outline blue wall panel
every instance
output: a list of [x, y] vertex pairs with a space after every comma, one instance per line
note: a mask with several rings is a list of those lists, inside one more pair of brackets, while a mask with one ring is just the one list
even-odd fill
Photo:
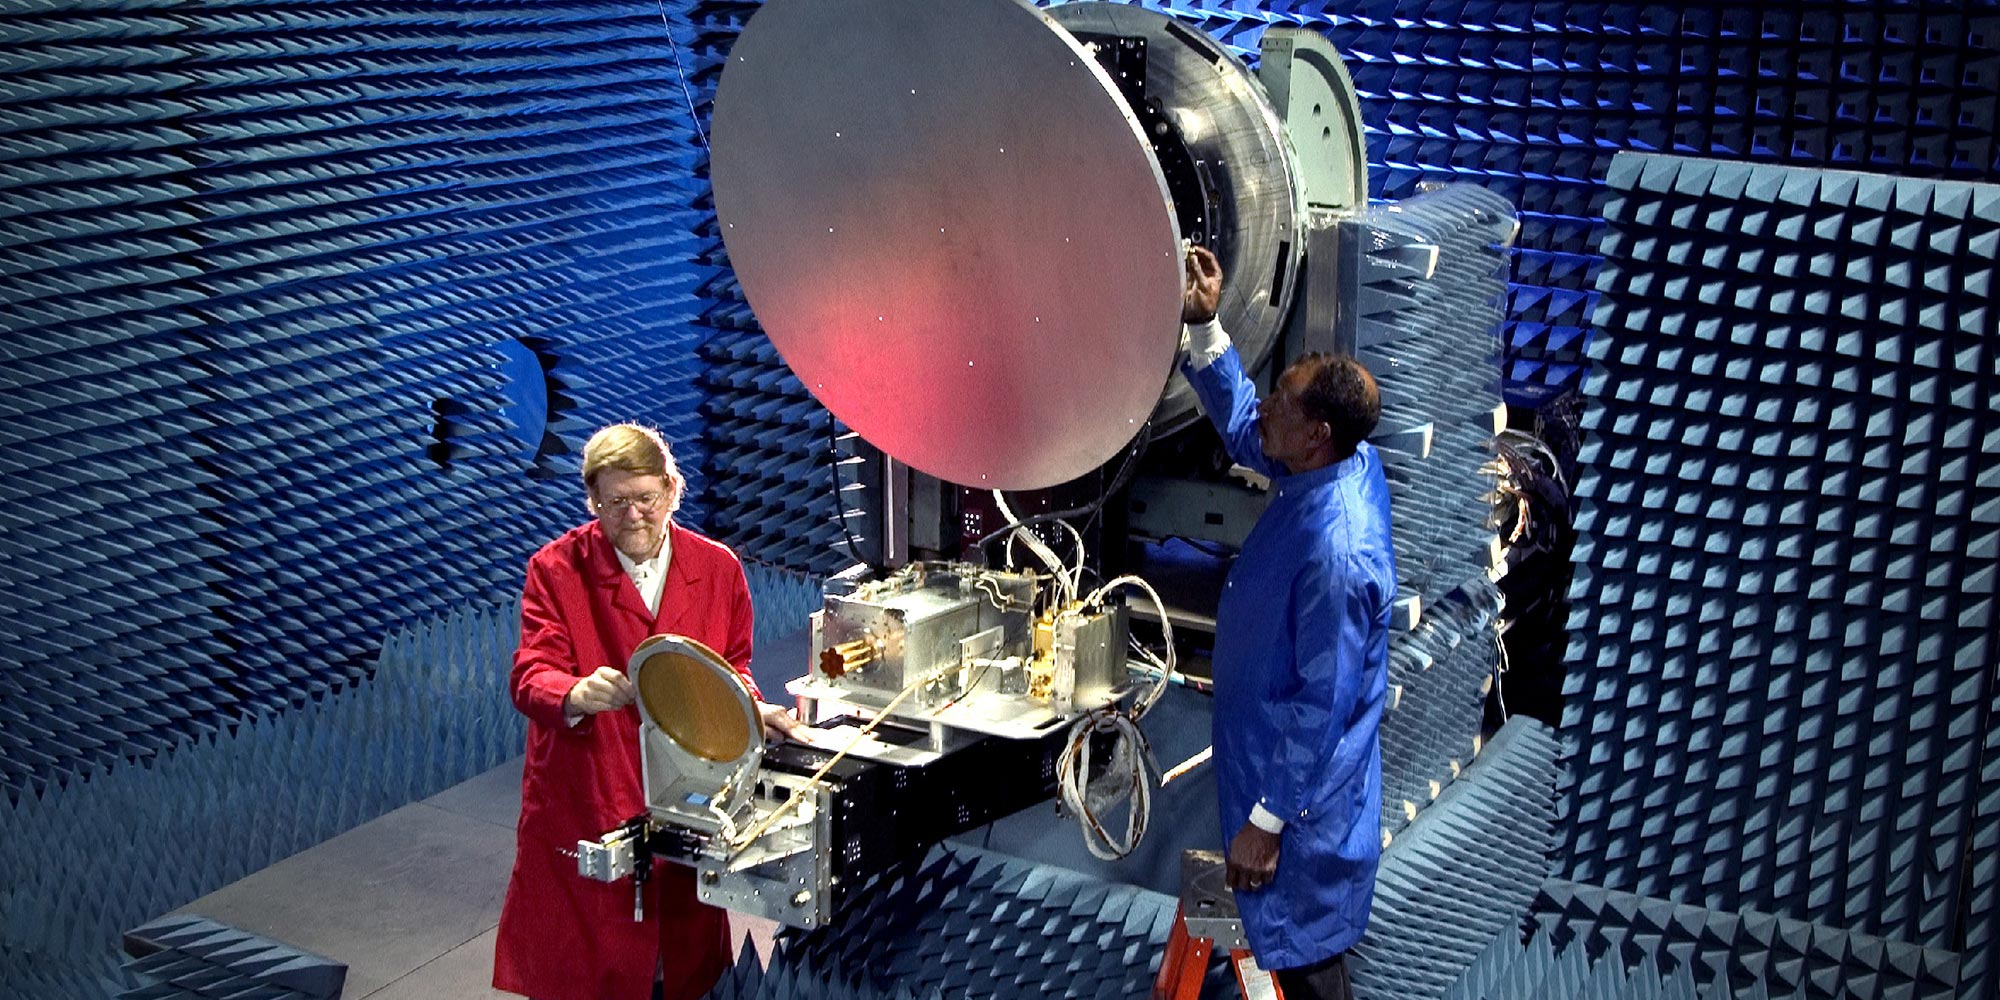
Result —
[[1494, 533], [1487, 523], [1493, 478], [1486, 470], [1499, 399], [1495, 364], [1506, 242], [1514, 232], [1512, 208], [1495, 194], [1470, 185], [1455, 185], [1370, 210], [1342, 227], [1371, 258], [1359, 271], [1368, 276], [1353, 305], [1362, 360], [1378, 375], [1383, 415], [1376, 439], [1390, 487], [1400, 596], [1413, 598], [1419, 611], [1416, 627], [1391, 634], [1389, 653], [1390, 706], [1383, 716], [1383, 829], [1396, 832], [1453, 780], [1475, 752], [1487, 686], [1499, 665], [1497, 622], [1501, 599], [1489, 576], [1494, 558]]

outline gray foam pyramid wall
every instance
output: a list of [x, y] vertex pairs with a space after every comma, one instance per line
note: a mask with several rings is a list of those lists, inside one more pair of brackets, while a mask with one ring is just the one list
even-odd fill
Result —
[[1393, 693], [1382, 723], [1384, 831], [1398, 831], [1472, 760], [1486, 689], [1498, 664], [1496, 621], [1501, 599], [1489, 576], [1495, 535], [1487, 523], [1492, 477], [1484, 472], [1499, 401], [1493, 364], [1504, 264], [1502, 245], [1514, 232], [1513, 209], [1493, 193], [1469, 186], [1451, 186], [1341, 222], [1343, 246], [1365, 255], [1354, 303], [1359, 354], [1377, 376], [1383, 396], [1382, 421], [1376, 437], [1389, 482], [1401, 595], [1415, 598], [1422, 610], [1415, 630], [1391, 634], [1389, 677]]
[[757, 958], [755, 949], [745, 947], [735, 966], [726, 971], [707, 995], [710, 1000], [943, 1000], [945, 994], [935, 985], [925, 992], [914, 992], [907, 985], [885, 990], [852, 981], [835, 970], [819, 971], [806, 962], [792, 963], [775, 960], [767, 970]]
[[166, 916], [125, 932], [125, 949], [130, 956], [124, 970], [138, 985], [118, 994], [116, 1000], [339, 1000], [346, 978], [347, 965], [197, 916]]
[[1990, 764], [2000, 532], [2000, 336], [1990, 298], [2000, 242], [2000, 187], [1639, 155], [1621, 155], [1612, 166], [1602, 323], [1585, 424], [1564, 731], [1570, 747], [1559, 871], [1577, 881], [1718, 911], [1756, 911], [1933, 950], [1979, 945], [1978, 966], [1990, 964], [1993, 876]]
[[1445, 995], [1448, 1000], [1805, 1000], [1806, 992], [1773, 992], [1761, 978], [1739, 988], [1719, 979], [1702, 985], [1686, 964], [1664, 976], [1650, 955], [1630, 966], [1613, 954], [1592, 958], [1581, 944], [1555, 948], [1548, 934], [1538, 934], [1524, 946], [1511, 931], [1496, 938]]
[[[1967, 914], [1961, 979], [1968, 987], [1983, 990], [1989, 995], [2000, 991], [2000, 932], [2000, 726], [1989, 722], [1984, 739], [1977, 805], [1974, 816], [1967, 872]], [[1988, 720], [2000, 720], [2000, 684], [1995, 684]]]
[[1546, 934], [1536, 936], [1523, 947], [1512, 930], [1495, 938], [1444, 996], [1449, 1000], [1666, 1000], [1697, 1000], [1697, 996], [1719, 999], [1733, 995], [1726, 992], [1698, 994], [1696, 982], [1686, 968], [1664, 978], [1649, 958], [1631, 969], [1613, 956], [1593, 962], [1580, 945], [1556, 950]]
[[386, 8], [324, 2], [16, 2], [4, 4], [9, 88], [0, 101], [1, 298], [9, 337], [0, 358], [0, 449], [8, 574], [0, 591], [0, 785], [15, 798], [331, 692], [364, 677], [388, 632], [471, 599], [509, 599], [529, 551], [582, 517], [573, 482], [576, 446], [592, 427], [621, 418], [653, 422], [678, 444], [697, 485], [682, 516], [699, 527], [704, 513], [695, 318], [698, 135], [678, 96], [660, 10], [636, 5], [421, 1]]
[[1357, 997], [1368, 999], [1439, 997], [1499, 932], [1519, 926], [1548, 871], [1547, 853], [1554, 840], [1554, 786], [1558, 745], [1553, 732], [1533, 719], [1518, 717], [1509, 721], [1480, 752], [1462, 777], [1445, 787], [1442, 795], [1390, 841], [1384, 850], [1368, 927], [1349, 964]]
[[1756, 911], [1716, 911], [1558, 879], [1549, 879], [1534, 907], [1540, 935], [1556, 948], [1585, 953], [1616, 966], [1648, 966], [1671, 973], [1684, 970], [1690, 979], [1737, 996], [1748, 990], [1763, 990], [1772, 995], [1871, 1000], [1878, 998], [1950, 998], [1980, 994], [1962, 989], [1961, 964], [1958, 954]]
[[855, 905], [824, 930], [783, 935], [772, 968], [841, 970], [848, 985], [883, 995], [904, 989], [920, 997], [935, 991], [949, 997], [996, 997], [1137, 998], [1149, 995], [1176, 911], [1174, 897], [955, 844], [935, 849], [921, 862], [884, 875], [865, 891], [851, 894]]

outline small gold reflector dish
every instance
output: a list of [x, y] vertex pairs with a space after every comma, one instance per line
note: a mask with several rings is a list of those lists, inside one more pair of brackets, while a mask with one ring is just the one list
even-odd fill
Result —
[[637, 673], [638, 694], [648, 716], [661, 731], [690, 754], [712, 761], [727, 762], [737, 760], [749, 749], [754, 735], [749, 729], [742, 701], [746, 694], [741, 679], [720, 655], [692, 640], [683, 640], [687, 645], [708, 657], [708, 663], [678, 650], [663, 651], [646, 658]]

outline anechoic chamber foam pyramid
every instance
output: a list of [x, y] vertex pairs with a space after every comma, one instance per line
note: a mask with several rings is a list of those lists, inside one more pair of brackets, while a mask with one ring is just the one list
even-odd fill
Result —
[[1397, 832], [1453, 779], [1475, 752], [1485, 694], [1498, 662], [1497, 625], [1501, 601], [1492, 581], [1496, 536], [1487, 522], [1493, 478], [1485, 472], [1500, 399], [1494, 367], [1506, 244], [1515, 230], [1513, 208], [1491, 191], [1456, 184], [1339, 222], [1341, 253], [1357, 259], [1348, 293], [1357, 353], [1379, 380], [1383, 417], [1374, 438], [1390, 488], [1400, 596], [1420, 609], [1414, 629], [1391, 633], [1389, 656], [1391, 696], [1383, 718], [1383, 828]]
[[1517, 717], [1505, 724], [1463, 774], [1386, 845], [1383, 853], [1367, 930], [1349, 962], [1357, 996], [1365, 1000], [1439, 997], [1497, 934], [1520, 925], [1548, 872], [1548, 851], [1553, 842], [1555, 811], [1553, 796], [1558, 748], [1554, 733], [1533, 718]]
[[907, 990], [921, 997], [935, 990], [948, 997], [1140, 998], [1148, 995], [1177, 909], [1174, 897], [967, 847], [936, 847], [922, 861], [882, 875], [835, 924], [815, 932], [785, 934], [771, 966], [840, 974], [843, 982], [869, 996]]
[[1991, 869], [1991, 810], [1978, 811], [1994, 691], [1994, 585], [2000, 562], [2000, 335], [1990, 297], [2000, 242], [2000, 187], [1627, 154], [1613, 162], [1601, 323], [1577, 496], [1581, 504], [1564, 732], [1569, 755], [1558, 871], [1576, 881], [1723, 911], [1753, 910], [1928, 948], [1954, 948], [1962, 906], [1973, 928], [1993, 926], [1991, 879], [1962, 879], [1977, 817], [1984, 868]]
[[[708, 271], [696, 264], [697, 129], [679, 95], [659, 10], [584, 3], [420, 2], [388, 8], [219, 1], [200, 4], [15, 3], [6, 12], [10, 90], [0, 101], [1, 294], [9, 336], [0, 360], [0, 468], [7, 472], [5, 616], [0, 616], [0, 784], [21, 795], [359, 681], [388, 631], [468, 599], [509, 598], [529, 550], [580, 519], [574, 450], [591, 427], [622, 418], [660, 425], [697, 482], [680, 516], [699, 527], [705, 509], [691, 290]], [[546, 410], [546, 424], [517, 426], [515, 413]]]

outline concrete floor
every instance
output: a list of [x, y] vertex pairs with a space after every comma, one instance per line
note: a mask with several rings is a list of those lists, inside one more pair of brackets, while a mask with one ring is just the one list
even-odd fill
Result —
[[[514, 996], [490, 988], [496, 928], [514, 853], [522, 761], [518, 758], [450, 789], [395, 811], [244, 878], [176, 911], [198, 915], [348, 964], [344, 1000], [454, 1000]], [[738, 954], [747, 941], [768, 962], [775, 923], [731, 914]]]

